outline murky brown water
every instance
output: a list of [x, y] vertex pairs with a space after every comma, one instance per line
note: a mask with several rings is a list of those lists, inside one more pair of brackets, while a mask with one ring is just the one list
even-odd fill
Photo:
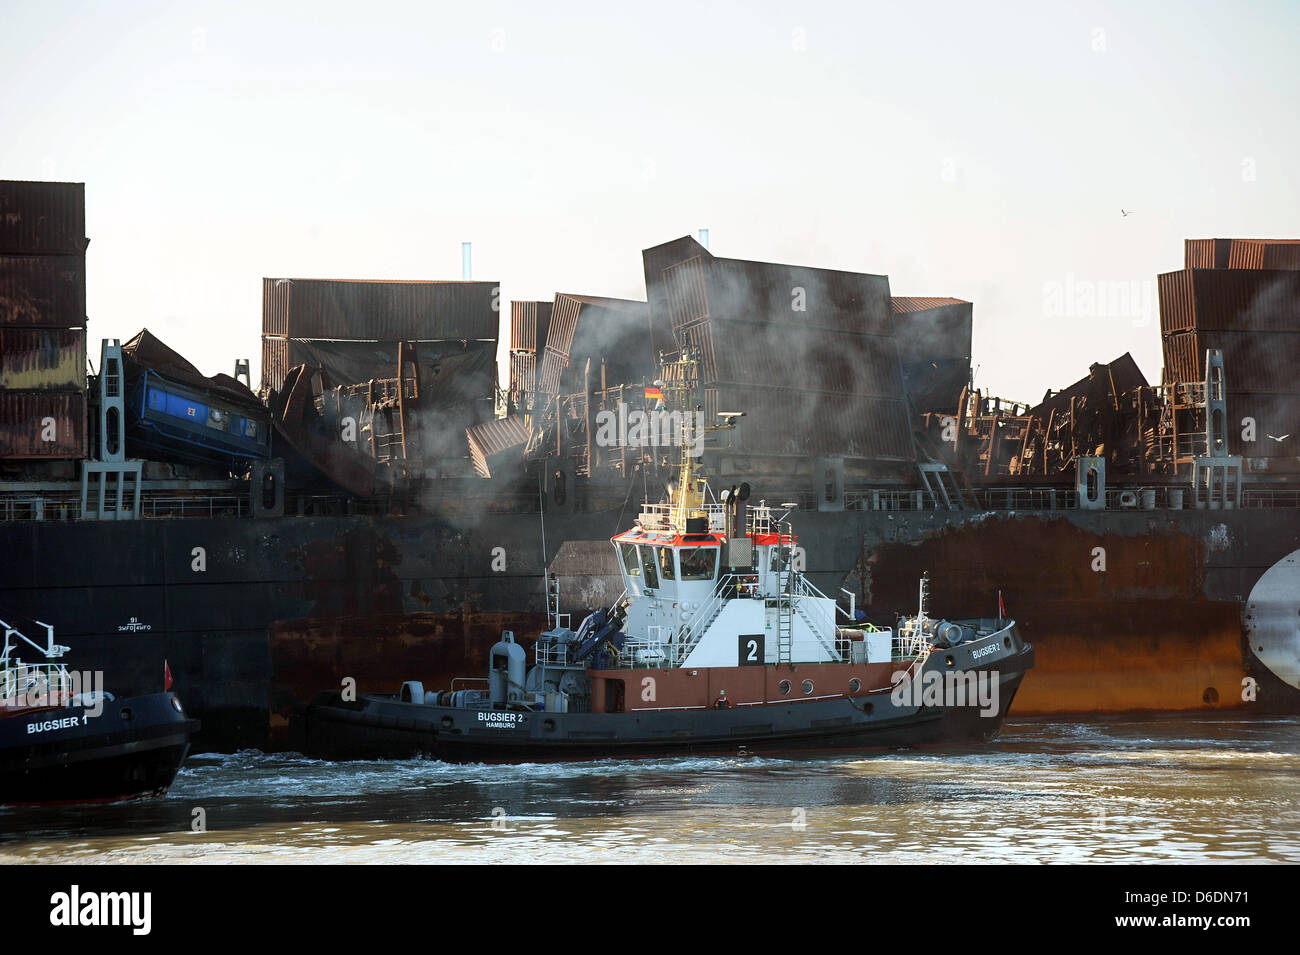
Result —
[[[906, 751], [868, 758], [792, 760], [753, 757], [498, 766], [456, 766], [428, 761], [329, 763], [249, 752], [191, 759], [165, 799], [82, 809], [0, 809], [0, 862], [640, 862], [855, 861], [888, 862], [1300, 862], [1300, 718], [1263, 721], [1168, 720], [1119, 723], [1009, 723], [998, 740], [984, 747], [946, 751]], [[191, 831], [199, 809], [207, 831]]]

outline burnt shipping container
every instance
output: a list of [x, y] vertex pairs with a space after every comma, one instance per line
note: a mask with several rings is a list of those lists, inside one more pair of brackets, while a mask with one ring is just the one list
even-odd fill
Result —
[[53, 327], [84, 327], [86, 323], [86, 277], [84, 255], [0, 255], [0, 326]]
[[739, 420], [733, 443], [737, 454], [788, 456], [828, 455], [847, 458], [911, 462], [914, 458], [909, 417], [905, 401], [861, 395], [830, 395], [777, 387], [721, 385], [704, 388], [704, 424], [716, 423], [718, 412], [745, 412], [747, 416]]
[[0, 459], [80, 459], [86, 457], [87, 405], [85, 394], [78, 392], [0, 391]]
[[1232, 239], [1185, 239], [1185, 269], [1227, 269]]
[[1204, 270], [1197, 269], [1161, 274], [1158, 279], [1162, 333], [1170, 334], [1182, 331], [1211, 329], [1269, 331], [1300, 331], [1300, 272], [1288, 270]]
[[530, 432], [522, 417], [513, 414], [505, 418], [486, 421], [468, 428], [466, 434], [471, 460], [476, 472], [483, 478], [491, 477], [494, 469], [500, 470], [507, 461], [521, 461], [523, 451], [530, 437]]
[[0, 327], [0, 389], [33, 391], [86, 390], [86, 332], [84, 328], [64, 329]]
[[1248, 394], [1300, 394], [1300, 331], [1284, 332], [1234, 331], [1209, 329], [1178, 333], [1164, 338], [1166, 368], [1175, 374], [1171, 381], [1202, 381], [1205, 376], [1205, 355], [1207, 349], [1222, 349], [1225, 378], [1229, 392]]
[[285, 338], [346, 340], [479, 340], [496, 342], [499, 336], [499, 286], [496, 282], [337, 280], [263, 278], [263, 334]]
[[545, 347], [553, 303], [548, 301], [512, 301], [511, 306], [511, 327], [510, 350], [519, 352], [526, 351], [536, 353]]
[[1260, 240], [1232, 239], [1227, 268], [1234, 269], [1294, 270], [1300, 268], [1300, 240], [1282, 240], [1274, 239]]
[[678, 330], [681, 343], [699, 348], [701, 380], [706, 384], [719, 383], [747, 384], [755, 382], [809, 392], [870, 395], [898, 399], [905, 394], [897, 348], [892, 337], [847, 334], [784, 323], [713, 319]]
[[652, 334], [677, 330], [706, 319], [736, 319], [790, 323], [825, 330], [876, 335], [890, 335], [891, 306], [887, 276], [715, 257], [691, 238], [685, 237], [642, 252]]
[[0, 181], [0, 254], [33, 255], [83, 255], [89, 242], [85, 236], [85, 183]]

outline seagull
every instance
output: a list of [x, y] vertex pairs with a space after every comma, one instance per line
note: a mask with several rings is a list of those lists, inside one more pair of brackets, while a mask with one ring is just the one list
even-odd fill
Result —
[[1273, 440], [1280, 442], [1284, 440], [1289, 437], [1289, 433], [1281, 436], [1274, 436], [1270, 434], [1266, 435]]
[[1121, 212], [1123, 217], [1127, 217], [1130, 213], [1127, 211], [1121, 208]]

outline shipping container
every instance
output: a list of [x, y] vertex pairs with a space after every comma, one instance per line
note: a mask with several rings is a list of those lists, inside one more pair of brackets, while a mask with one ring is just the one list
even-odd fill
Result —
[[1289, 270], [1300, 269], [1300, 240], [1260, 239], [1232, 239], [1227, 268], [1233, 269]]
[[1184, 270], [1158, 276], [1162, 332], [1169, 334], [1181, 331], [1208, 329], [1274, 331], [1300, 331], [1300, 273], [1288, 270], [1229, 270]]
[[263, 279], [263, 334], [287, 338], [347, 340], [479, 340], [496, 342], [499, 336], [499, 286], [493, 282], [332, 280], [269, 278]]
[[557, 294], [554, 300], [549, 322], [545, 349], [553, 351], [567, 359], [573, 345], [579, 317], [583, 303], [579, 297], [568, 294]]
[[0, 327], [0, 389], [32, 391], [86, 390], [86, 332], [84, 328], [64, 329]]
[[0, 396], [0, 459], [80, 459], [86, 457], [87, 407], [86, 396], [79, 392], [1, 391]]
[[674, 331], [710, 317], [707, 277], [710, 263], [701, 255], [673, 265], [662, 271], [670, 324]]
[[510, 347], [512, 351], [528, 351], [536, 353], [545, 347], [547, 338], [553, 303], [549, 301], [513, 301], [511, 305], [511, 332]]
[[1185, 244], [1185, 269], [1225, 269], [1229, 267], [1229, 258], [1232, 239], [1186, 239]]
[[875, 335], [890, 335], [891, 306], [887, 276], [715, 257], [688, 236], [642, 252], [652, 334], [658, 338], [663, 329], [674, 331], [707, 318], [789, 322], [812, 328]]
[[86, 280], [84, 256], [76, 255], [21, 256], [0, 254], [0, 326], [53, 327], [84, 327], [86, 323]]
[[510, 391], [517, 401], [524, 395], [531, 393], [536, 389], [536, 373], [537, 369], [536, 356], [533, 352], [512, 352], [510, 358]]
[[88, 241], [85, 236], [85, 188], [83, 183], [0, 181], [0, 254], [33, 255], [84, 255]]
[[475, 425], [465, 431], [471, 459], [476, 472], [482, 477], [491, 478], [494, 468], [500, 469], [502, 456], [522, 462], [522, 453], [530, 438], [530, 431], [521, 416], [512, 415], [503, 419], [496, 419]]
[[1203, 381], [1205, 376], [1205, 357], [1207, 349], [1220, 349], [1223, 353], [1225, 381], [1229, 392], [1248, 394], [1300, 394], [1300, 332], [1266, 332], [1210, 329], [1201, 331], [1188, 331], [1165, 337], [1166, 366], [1178, 381]]
[[264, 391], [269, 390], [278, 391], [282, 389], [285, 377], [291, 367], [288, 361], [288, 340], [282, 337], [263, 335], [262, 339], [260, 388]]
[[891, 336], [854, 335], [784, 323], [712, 319], [679, 330], [682, 342], [699, 348], [702, 382], [744, 384], [756, 382], [808, 392], [870, 395], [900, 399], [905, 395], [897, 347]]
[[883, 461], [913, 461], [914, 457], [908, 411], [905, 401], [858, 395], [831, 395], [755, 385], [721, 385], [705, 388], [705, 423], [715, 423], [719, 412], [745, 412], [745, 417], [738, 420], [734, 444], [746, 454], [802, 457], [824, 455]]
[[548, 345], [543, 354], [537, 372], [537, 391], [552, 395], [560, 394], [563, 380], [563, 375], [568, 363], [568, 358]]

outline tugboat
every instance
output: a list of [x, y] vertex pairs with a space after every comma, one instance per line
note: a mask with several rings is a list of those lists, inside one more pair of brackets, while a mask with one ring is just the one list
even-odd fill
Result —
[[[113, 801], [165, 794], [189, 750], [190, 737], [199, 729], [198, 721], [188, 718], [175, 694], [167, 691], [119, 700], [102, 688], [102, 675], [70, 672], [60, 660], [69, 648], [54, 643], [54, 626], [36, 621], [46, 632], [44, 647], [1, 619], [5, 637], [0, 656], [0, 804], [57, 804]], [[42, 655], [44, 663], [25, 663], [18, 657], [19, 640]]]
[[[523, 646], [507, 631], [491, 650], [488, 677], [456, 680], [487, 686], [427, 692], [420, 681], [403, 682], [398, 694], [323, 692], [297, 716], [297, 741], [308, 755], [324, 759], [399, 758], [422, 754], [450, 762], [500, 762], [762, 752], [846, 751], [985, 741], [995, 736], [1026, 671], [1033, 665], [1033, 650], [1000, 606], [997, 618], [946, 620], [929, 616], [929, 575], [920, 580], [917, 611], [884, 628], [868, 623], [851, 601], [847, 610], [812, 585], [799, 570], [800, 555], [789, 517], [794, 505], [750, 504], [747, 483], [714, 494], [691, 458], [700, 445], [687, 412], [675, 418], [681, 455], [678, 478], [663, 503], [645, 503], [634, 527], [612, 538], [626, 592], [609, 609], [593, 612], [573, 631], [555, 601], [548, 600], [548, 629], [536, 639], [531, 668]], [[686, 355], [656, 385], [689, 410], [696, 358]], [[739, 413], [724, 413], [714, 432], [732, 427]]]

